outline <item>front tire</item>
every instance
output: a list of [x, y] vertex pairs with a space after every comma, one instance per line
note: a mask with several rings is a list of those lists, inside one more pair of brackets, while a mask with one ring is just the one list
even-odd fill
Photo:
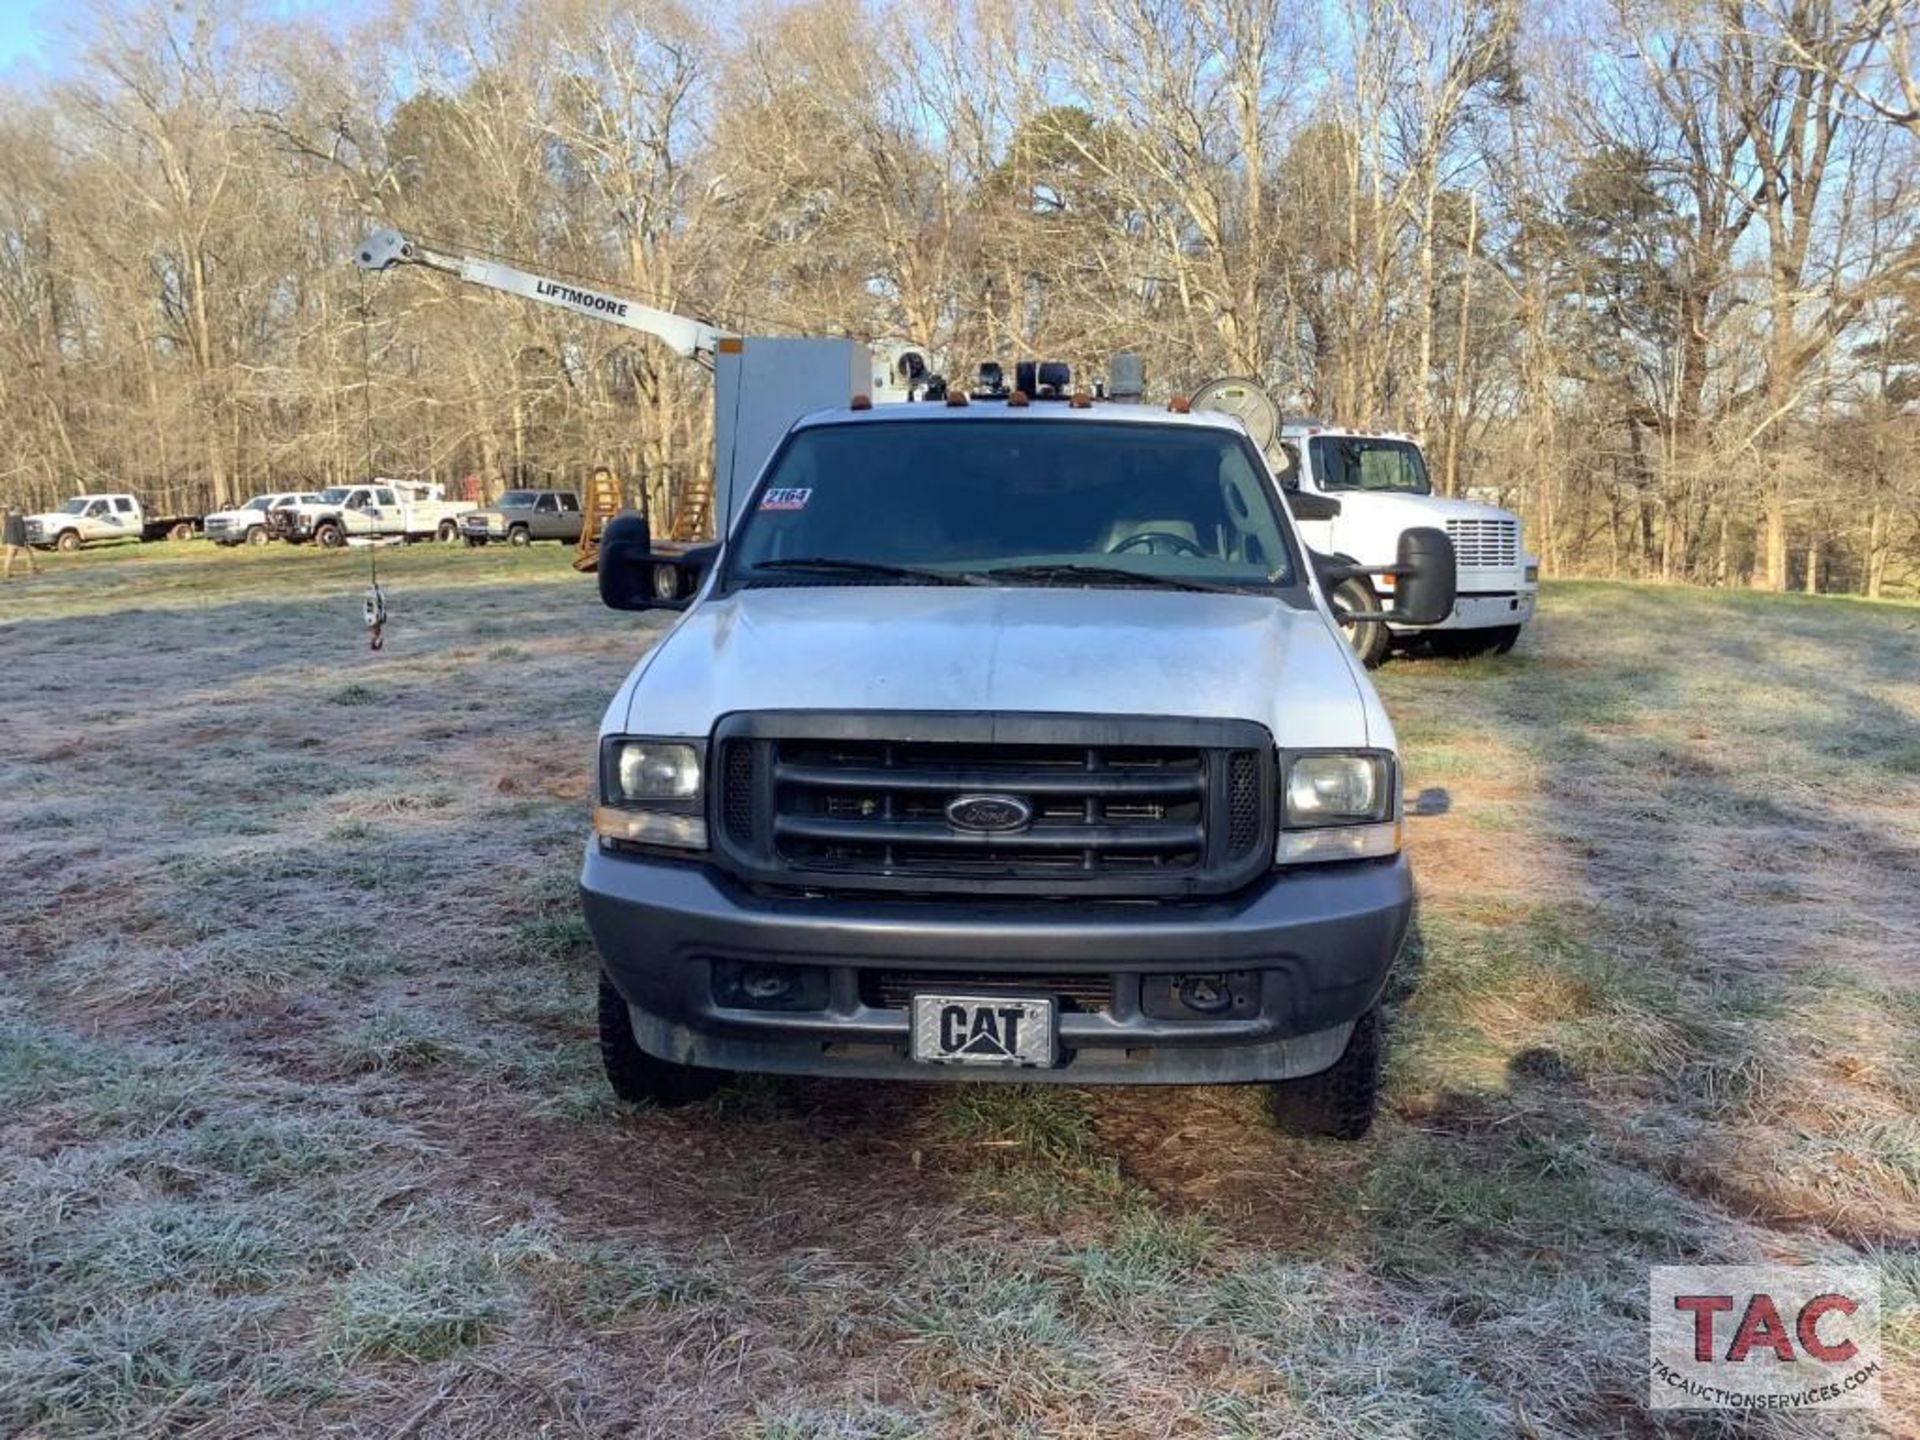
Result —
[[1366, 1011], [1356, 1022], [1345, 1050], [1333, 1066], [1317, 1074], [1269, 1084], [1268, 1111], [1277, 1127], [1290, 1134], [1356, 1141], [1366, 1136], [1377, 1114], [1384, 1042], [1383, 1026], [1378, 1007]]
[[623, 997], [604, 973], [600, 976], [598, 1008], [599, 1047], [606, 1075], [613, 1092], [624, 1102], [672, 1109], [700, 1101], [715, 1092], [727, 1079], [724, 1072], [665, 1061], [648, 1054], [639, 1046], [633, 1034], [631, 1015]]
[[73, 530], [67, 530], [60, 533], [54, 543], [54, 548], [58, 551], [64, 553], [71, 553], [77, 551], [81, 546], [81, 540], [79, 534]]
[[457, 540], [460, 535], [458, 524], [452, 520], [445, 520], [440, 525], [436, 536], [441, 543], [450, 544]]
[[316, 528], [314, 535], [315, 542], [322, 548], [327, 549], [340, 548], [345, 542], [344, 532], [336, 522], [325, 522]]
[[523, 547], [531, 544], [531, 537], [529, 529], [524, 525], [516, 525], [509, 531], [508, 538], [509, 544], [516, 547]]
[[266, 545], [270, 539], [266, 527], [262, 525], [256, 525], [249, 527], [244, 537], [246, 545], [256, 547]]
[[[1350, 622], [1342, 619], [1341, 628], [1351, 647], [1366, 668], [1375, 669], [1385, 657], [1391, 642], [1391, 633], [1384, 621]], [[1347, 613], [1382, 609], [1378, 594], [1367, 576], [1351, 576], [1334, 589], [1329, 599], [1337, 618]]]

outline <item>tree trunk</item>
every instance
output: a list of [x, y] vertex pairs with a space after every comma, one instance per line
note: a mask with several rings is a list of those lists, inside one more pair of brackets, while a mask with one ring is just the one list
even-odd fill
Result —
[[1788, 587], [1788, 567], [1789, 563], [1787, 521], [1783, 500], [1776, 495], [1769, 498], [1764, 518], [1767, 587], [1777, 592], [1784, 592]]

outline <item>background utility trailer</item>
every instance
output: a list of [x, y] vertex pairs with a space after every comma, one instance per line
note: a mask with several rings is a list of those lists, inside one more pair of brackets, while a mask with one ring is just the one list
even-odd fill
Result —
[[[909, 401], [944, 391], [945, 379], [932, 373], [924, 349], [903, 341], [864, 342], [846, 338], [746, 337], [630, 299], [493, 260], [436, 249], [388, 229], [372, 233], [354, 255], [363, 270], [384, 271], [399, 265], [419, 265], [498, 292], [511, 294], [661, 339], [684, 357], [710, 367], [714, 375], [715, 448], [709, 485], [695, 487], [672, 518], [673, 537], [692, 541], [708, 531], [723, 536], [762, 466], [795, 420], [815, 410], [844, 407], [858, 394], [877, 404]], [[605, 520], [597, 490], [590, 491], [578, 569], [592, 569], [591, 549]]]
[[203, 516], [152, 514], [132, 493], [87, 493], [72, 498], [57, 510], [24, 516], [28, 545], [70, 552], [89, 544], [129, 540], [147, 542], [190, 538], [203, 528]]

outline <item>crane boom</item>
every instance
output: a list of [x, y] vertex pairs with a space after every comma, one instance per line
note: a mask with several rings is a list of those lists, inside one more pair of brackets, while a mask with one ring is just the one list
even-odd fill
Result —
[[431, 268], [481, 286], [553, 306], [575, 314], [621, 326], [660, 339], [683, 357], [711, 362], [720, 340], [734, 338], [731, 332], [629, 299], [596, 291], [569, 281], [540, 275], [493, 260], [441, 251], [385, 228], [370, 234], [356, 253], [354, 262], [363, 270], [384, 271], [396, 265], [413, 264]]

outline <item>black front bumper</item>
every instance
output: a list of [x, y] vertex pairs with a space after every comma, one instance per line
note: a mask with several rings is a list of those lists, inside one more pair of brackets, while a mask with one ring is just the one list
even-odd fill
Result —
[[[590, 841], [581, 880], [585, 914], [607, 972], [630, 1006], [637, 1040], [650, 1053], [676, 1061], [739, 1071], [1082, 1083], [1215, 1083], [1280, 1079], [1315, 1073], [1339, 1058], [1354, 1021], [1377, 1001], [1408, 926], [1413, 891], [1405, 857], [1276, 873], [1235, 895], [1209, 901], [957, 901], [855, 896], [771, 896], [746, 890], [704, 864], [607, 853]], [[862, 971], [922, 972], [930, 989], [955, 976], [1018, 987], [1021, 975], [1085, 974], [1112, 978], [1107, 1010], [1060, 1015], [1061, 1066], [1051, 1070], [948, 1069], [908, 1059], [909, 1011], [866, 1002]], [[1155, 1018], [1141, 1005], [1143, 975], [1257, 971], [1260, 997], [1255, 1013], [1226, 1018]], [[716, 961], [818, 966], [826, 971], [826, 1004], [816, 1009], [775, 1011], [724, 1006], [715, 999], [713, 968]]]

